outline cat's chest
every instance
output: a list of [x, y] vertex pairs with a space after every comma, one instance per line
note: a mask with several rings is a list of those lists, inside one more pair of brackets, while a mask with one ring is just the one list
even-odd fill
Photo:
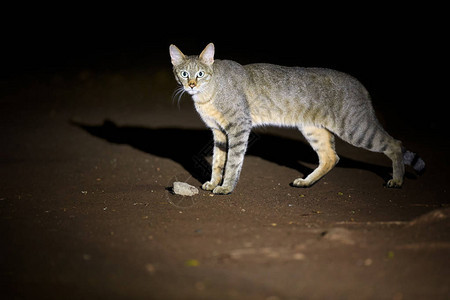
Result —
[[217, 108], [211, 100], [210, 102], [204, 103], [195, 103], [195, 107], [198, 112], [206, 124], [210, 127], [215, 127], [219, 126], [221, 129], [225, 129], [229, 127], [229, 122], [224, 114], [219, 110]]

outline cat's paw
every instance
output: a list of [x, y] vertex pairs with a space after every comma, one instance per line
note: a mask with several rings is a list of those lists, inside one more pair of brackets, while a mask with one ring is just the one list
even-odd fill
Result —
[[390, 179], [386, 184], [387, 187], [390, 188], [401, 188], [403, 183], [403, 180], [399, 179]]
[[218, 185], [211, 182], [212, 181], [208, 181], [206, 182], [202, 185], [202, 189], [207, 191], [211, 191], [215, 189], [217, 186]]
[[233, 190], [234, 189], [230, 186], [217, 186], [217, 187], [213, 189], [213, 193], [216, 194], [220, 194], [225, 195], [230, 194]]
[[302, 178], [298, 178], [293, 181], [292, 186], [297, 187], [310, 187], [311, 185], [312, 184], [308, 181]]

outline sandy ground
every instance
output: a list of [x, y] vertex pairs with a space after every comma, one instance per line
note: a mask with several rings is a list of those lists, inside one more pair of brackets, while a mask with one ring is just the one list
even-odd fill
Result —
[[266, 128], [254, 131], [239, 183], [234, 193], [228, 196], [217, 196], [204, 191], [193, 197], [171, 195], [169, 188], [174, 181], [184, 181], [199, 187], [208, 175], [211, 135], [201, 122], [188, 97], [171, 100], [175, 84], [169, 65], [148, 70], [130, 70], [103, 72], [85, 71], [48, 74], [37, 79], [3, 82], [0, 103], [0, 290], [3, 299], [337, 299], [448, 299], [450, 295], [450, 214], [448, 190], [449, 143], [440, 130], [432, 125], [409, 127], [381, 102], [380, 116], [390, 132], [409, 148], [420, 153], [427, 163], [427, 173], [417, 178], [409, 168], [403, 189], [387, 189], [383, 185], [390, 172], [390, 161], [382, 155], [355, 148], [341, 141], [336, 142], [341, 161], [326, 177], [309, 189], [299, 189], [288, 186], [293, 179], [308, 173], [317, 165], [316, 157], [297, 130]]

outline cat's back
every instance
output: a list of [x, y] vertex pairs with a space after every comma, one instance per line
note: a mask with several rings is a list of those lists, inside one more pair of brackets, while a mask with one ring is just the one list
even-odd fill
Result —
[[263, 63], [247, 64], [243, 66], [251, 79], [258, 83], [258, 81], [270, 81], [278, 83], [284, 82], [285, 84], [291, 82], [297, 82], [299, 81], [307, 83], [314, 83], [318, 81], [334, 80], [336, 84], [338, 84], [343, 81], [358, 81], [346, 73], [337, 71], [332, 69], [312, 67], [290, 67], [271, 64]]
[[[341, 118], [349, 107], [363, 107], [370, 110], [370, 99], [366, 90], [361, 83], [351, 76], [341, 72], [330, 69], [320, 68], [288, 67], [269, 64], [251, 64], [244, 66], [248, 79], [246, 93], [254, 124], [278, 124], [292, 126], [300, 123], [329, 124], [334, 124], [336, 118]], [[318, 118], [319, 114], [323, 118]]]
[[[269, 97], [275, 98], [294, 99], [301, 99], [306, 100], [314, 98], [323, 102], [335, 101], [337, 94], [358, 94], [360, 99], [368, 100], [368, 93], [362, 84], [355, 78], [345, 73], [331, 69], [323, 68], [289, 67], [263, 63], [244, 65], [246, 71], [250, 89], [256, 94], [264, 94]], [[341, 98], [340, 101], [348, 100], [348, 98]]]
[[274, 90], [282, 87], [287, 88], [295, 86], [303, 90], [312, 90], [317, 87], [324, 88], [333, 88], [362, 86], [357, 80], [348, 74], [331, 69], [323, 68], [291, 67], [265, 63], [259, 63], [243, 65], [231, 60], [216, 60], [214, 64], [214, 71], [217, 77], [222, 79], [226, 78], [228, 82], [240, 83], [239, 85], [245, 84], [248, 88], [254, 87], [261, 88], [268, 88]]

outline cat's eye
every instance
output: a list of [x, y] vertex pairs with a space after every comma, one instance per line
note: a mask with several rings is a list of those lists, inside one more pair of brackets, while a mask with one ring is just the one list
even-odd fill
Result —
[[186, 71], [181, 71], [180, 74], [180, 76], [184, 78], [188, 78], [189, 77], [189, 73]]
[[198, 71], [196, 75], [197, 78], [201, 78], [204, 77], [205, 73], [204, 71]]

